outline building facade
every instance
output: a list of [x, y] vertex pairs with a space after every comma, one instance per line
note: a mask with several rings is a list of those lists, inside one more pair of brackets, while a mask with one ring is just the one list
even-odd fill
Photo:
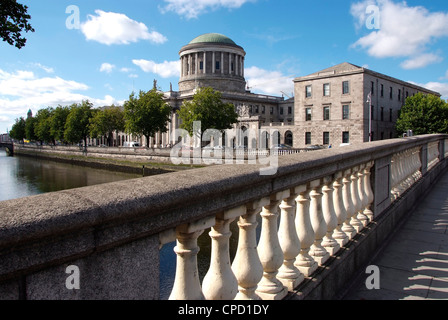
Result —
[[[439, 93], [348, 63], [343, 63], [312, 74], [294, 79], [294, 97], [286, 99], [282, 96], [271, 96], [252, 93], [247, 87], [244, 72], [246, 60], [246, 51], [229, 38], [221, 34], [209, 33], [197, 37], [179, 51], [180, 67], [179, 91], [170, 90], [164, 93], [165, 98], [172, 108], [171, 120], [168, 124], [168, 131], [150, 139], [150, 147], [162, 147], [171, 146], [179, 142], [176, 136], [176, 130], [181, 126], [177, 112], [185, 100], [192, 99], [197, 89], [203, 87], [210, 87], [222, 93], [223, 102], [234, 104], [239, 114], [239, 120], [234, 129], [249, 130], [257, 135], [249, 140], [235, 138], [231, 143], [233, 147], [240, 146], [255, 148], [260, 145], [271, 146], [274, 141], [297, 148], [306, 148], [314, 145], [331, 146], [363, 143], [372, 140], [382, 140], [396, 137], [394, 130], [399, 111], [404, 104], [406, 98], [420, 92], [440, 96]], [[117, 140], [121, 146], [127, 141], [137, 140], [128, 135], [119, 134]], [[140, 138], [140, 144], [146, 145], [145, 138]]]
[[370, 141], [396, 138], [394, 127], [399, 115], [399, 111], [405, 103], [406, 98], [420, 92], [440, 96], [440, 94], [410, 83], [406, 82], [348, 63], [343, 63], [324, 70], [294, 80], [295, 94], [295, 129], [294, 134], [295, 142], [294, 146], [300, 148], [312, 145], [325, 145], [356, 144]]

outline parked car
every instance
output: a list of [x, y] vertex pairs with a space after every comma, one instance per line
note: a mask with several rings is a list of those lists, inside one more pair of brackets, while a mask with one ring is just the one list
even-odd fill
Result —
[[136, 148], [140, 147], [140, 143], [138, 142], [124, 142], [123, 147], [128, 148]]

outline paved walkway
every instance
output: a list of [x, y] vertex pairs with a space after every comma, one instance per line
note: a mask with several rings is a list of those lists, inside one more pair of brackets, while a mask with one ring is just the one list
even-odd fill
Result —
[[429, 194], [427, 198], [423, 200], [402, 227], [398, 230], [391, 240], [385, 247], [373, 260], [371, 264], [379, 267], [380, 273], [380, 289], [367, 290], [366, 279], [371, 284], [371, 273], [365, 273], [359, 276], [354, 284], [343, 299], [348, 300], [420, 300], [425, 299], [448, 300], [448, 171], [441, 178]]

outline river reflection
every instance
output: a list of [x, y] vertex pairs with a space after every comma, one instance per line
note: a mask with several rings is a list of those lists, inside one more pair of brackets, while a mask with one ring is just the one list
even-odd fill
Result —
[[11, 157], [6, 156], [6, 152], [0, 149], [0, 201], [25, 197], [50, 192], [100, 184], [123, 180], [131, 179], [140, 177], [139, 175], [126, 173], [108, 171], [44, 160], [28, 157], [15, 156]]

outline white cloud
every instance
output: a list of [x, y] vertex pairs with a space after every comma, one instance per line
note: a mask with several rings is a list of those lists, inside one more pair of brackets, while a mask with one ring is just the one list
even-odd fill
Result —
[[123, 14], [111, 12], [105, 12], [101, 10], [95, 10], [96, 16], [92, 15], [89, 15], [89, 20], [81, 24], [81, 29], [87, 40], [92, 40], [106, 45], [119, 44], [127, 44], [140, 41], [138, 40], [148, 40], [157, 44], [161, 44], [166, 42], [167, 38], [161, 34], [155, 31], [149, 31], [147, 26], [144, 24], [131, 19]]
[[409, 70], [410, 69], [415, 69], [422, 68], [426, 66], [434, 63], [438, 63], [444, 60], [443, 59], [443, 58], [435, 54], [429, 53], [427, 54], [423, 54], [412, 58], [405, 61], [401, 64], [401, 68]]
[[110, 73], [115, 69], [115, 65], [113, 65], [109, 63], [103, 63], [100, 68], [100, 72]]
[[[431, 12], [424, 7], [420, 6], [411, 7], [405, 2], [395, 3], [389, 0], [377, 0], [376, 3], [380, 9], [380, 29], [372, 32], [356, 41], [352, 46], [367, 50], [369, 55], [377, 58], [398, 57], [404, 57], [409, 59], [403, 63], [402, 67], [407, 68], [420, 68], [432, 63], [441, 62], [434, 53], [428, 53], [429, 48], [436, 40], [448, 36], [448, 13], [444, 12]], [[352, 4], [351, 13], [357, 20], [356, 25], [358, 27], [365, 21], [366, 17], [365, 9], [375, 1], [369, 0], [364, 1]]]
[[144, 72], [153, 73], [158, 75], [164, 78], [176, 77], [180, 77], [180, 61], [165, 61], [162, 63], [157, 63], [153, 61], [141, 59], [139, 60], [135, 59], [131, 61], [136, 65], [140, 67]]
[[270, 95], [274, 95], [278, 96], [282, 94], [282, 92], [290, 96], [294, 89], [293, 76], [287, 76], [278, 71], [271, 71], [265, 70], [254, 66], [245, 69], [245, 77], [249, 87], [251, 91], [256, 92], [262, 93]]
[[47, 73], [54, 73], [54, 69], [50, 67], [45, 66], [39, 63], [35, 63], [34, 65], [39, 68], [43, 70]]
[[216, 10], [222, 7], [230, 9], [235, 9], [239, 8], [245, 4], [245, 3], [258, 1], [256, 0], [197, 0], [193, 1], [189, 0], [164, 0], [167, 4], [163, 7], [160, 8], [163, 13], [170, 11], [177, 13], [179, 15], [184, 16], [188, 19], [196, 18], [200, 15], [207, 12], [209, 10]]
[[111, 103], [119, 104], [123, 103], [108, 95], [103, 98], [93, 98], [78, 92], [87, 90], [90, 88], [85, 84], [74, 81], [63, 79], [59, 77], [45, 77], [39, 78], [33, 72], [27, 71], [23, 71], [7, 72], [0, 69], [0, 113], [2, 116], [2, 121], [11, 127], [15, 119], [25, 115], [30, 108], [35, 111], [51, 106], [64, 105], [70, 105], [74, 103], [79, 103], [84, 100], [88, 100], [96, 106], [110, 105]]

